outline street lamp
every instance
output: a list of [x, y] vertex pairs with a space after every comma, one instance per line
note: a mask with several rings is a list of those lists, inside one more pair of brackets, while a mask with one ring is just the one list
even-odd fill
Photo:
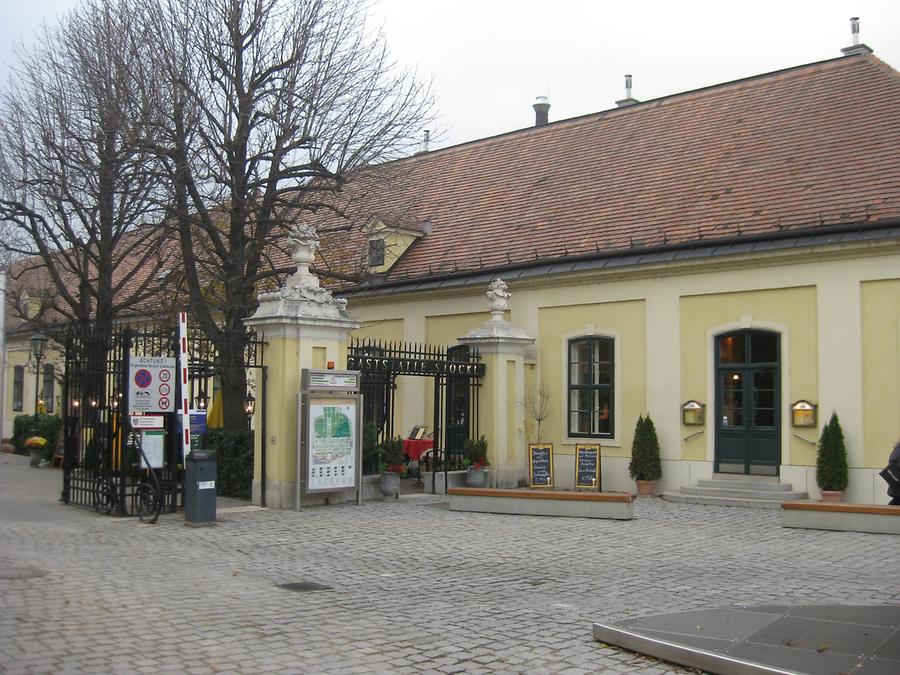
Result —
[[40, 397], [40, 388], [39, 386], [41, 373], [40, 368], [41, 361], [43, 358], [47, 342], [50, 341], [48, 337], [40, 333], [33, 335], [30, 341], [31, 345], [31, 353], [36, 362], [35, 404], [34, 409], [37, 415]]

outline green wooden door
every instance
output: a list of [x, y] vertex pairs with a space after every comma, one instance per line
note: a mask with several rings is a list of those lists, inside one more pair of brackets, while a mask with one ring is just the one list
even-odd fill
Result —
[[780, 337], [777, 333], [745, 330], [718, 336], [716, 340], [716, 446], [715, 468], [716, 472], [767, 475], [778, 475], [780, 462]]

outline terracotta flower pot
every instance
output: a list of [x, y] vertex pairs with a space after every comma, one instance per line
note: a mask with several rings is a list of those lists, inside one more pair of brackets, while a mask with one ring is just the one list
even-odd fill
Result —
[[820, 490], [822, 502], [841, 502], [843, 497], [843, 491]]
[[637, 492], [638, 496], [654, 496], [655, 488], [655, 481], [636, 480], [637, 488]]

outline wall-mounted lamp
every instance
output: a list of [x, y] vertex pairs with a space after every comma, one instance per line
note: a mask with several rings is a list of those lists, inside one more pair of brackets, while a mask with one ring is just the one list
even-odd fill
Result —
[[705, 404], [699, 402], [694, 400], [689, 400], [682, 405], [682, 424], [688, 426], [705, 425]]
[[817, 405], [806, 400], [799, 400], [791, 405], [791, 412], [792, 426], [797, 427], [817, 427]]
[[195, 398], [196, 404], [196, 409], [202, 411], [207, 409], [209, 398], [204, 392], [200, 392]]
[[252, 393], [248, 392], [244, 400], [244, 412], [248, 417], [252, 417], [254, 413], [255, 409], [255, 398]]

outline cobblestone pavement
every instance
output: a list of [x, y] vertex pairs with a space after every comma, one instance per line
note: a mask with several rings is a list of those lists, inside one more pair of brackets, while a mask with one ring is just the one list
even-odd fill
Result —
[[[0, 672], [209, 673], [213, 672], [394, 673], [489, 673], [680, 672], [676, 667], [593, 642], [590, 631], [594, 621], [735, 604], [810, 603], [882, 604], [900, 601], [900, 539], [892, 536], [781, 529], [779, 512], [673, 504], [656, 499], [639, 500], [633, 522], [449, 513], [441, 497], [415, 496], [388, 503], [310, 508], [300, 512], [268, 510], [223, 513], [216, 528], [185, 528], [181, 516], [164, 515], [156, 526], [107, 517], [55, 503], [61, 477], [59, 470], [26, 468], [20, 458], [0, 460]], [[277, 585], [307, 580], [330, 588], [303, 592], [284, 590]]]

